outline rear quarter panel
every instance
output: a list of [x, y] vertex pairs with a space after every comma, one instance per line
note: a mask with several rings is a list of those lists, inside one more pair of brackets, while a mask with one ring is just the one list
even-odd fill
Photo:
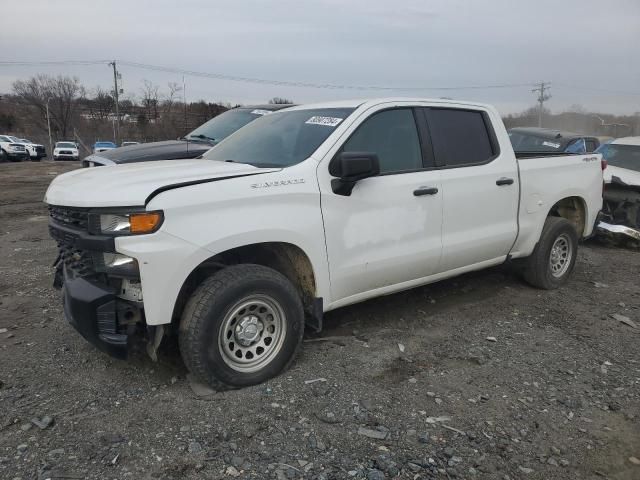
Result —
[[554, 205], [564, 198], [577, 197], [582, 200], [585, 210], [585, 228], [579, 235], [584, 238], [592, 233], [597, 216], [602, 207], [602, 186], [603, 178], [601, 166], [601, 154], [588, 154], [586, 155], [572, 155], [552, 157], [538, 157], [518, 160], [520, 173], [521, 191], [519, 215], [519, 235], [512, 251], [513, 258], [527, 256], [532, 252], [539, 239], [547, 216]]

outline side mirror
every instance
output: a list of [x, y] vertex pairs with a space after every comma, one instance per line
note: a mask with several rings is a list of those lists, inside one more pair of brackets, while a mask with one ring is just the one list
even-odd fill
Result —
[[331, 162], [329, 168], [329, 173], [335, 177], [331, 182], [333, 193], [349, 197], [357, 181], [370, 177], [378, 175], [380, 172], [379, 160], [377, 154], [370, 152], [341, 152]]

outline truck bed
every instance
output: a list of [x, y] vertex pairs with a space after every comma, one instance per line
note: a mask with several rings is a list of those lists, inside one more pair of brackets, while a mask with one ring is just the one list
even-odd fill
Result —
[[[603, 180], [600, 154], [541, 155], [537, 152], [536, 156], [517, 157], [521, 187], [518, 221], [519, 235], [510, 255], [515, 258], [530, 254], [539, 238], [546, 216], [554, 207], [565, 209], [570, 212], [579, 231], [579, 236], [583, 238], [591, 235], [602, 204], [602, 190]], [[560, 200], [570, 197], [571, 201], [564, 201], [561, 205], [557, 205]]]

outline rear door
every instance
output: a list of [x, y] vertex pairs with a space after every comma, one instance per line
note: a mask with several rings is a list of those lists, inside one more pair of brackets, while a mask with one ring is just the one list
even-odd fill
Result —
[[489, 113], [479, 109], [430, 107], [422, 110], [426, 117], [436, 164], [439, 169], [443, 195], [442, 258], [439, 270], [443, 272], [487, 261], [498, 262], [506, 257], [516, 239], [519, 190], [517, 163], [512, 149], [500, 150]]

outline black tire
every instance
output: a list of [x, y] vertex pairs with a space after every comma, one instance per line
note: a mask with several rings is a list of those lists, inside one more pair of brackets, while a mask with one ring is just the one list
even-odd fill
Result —
[[[577, 258], [578, 240], [578, 235], [573, 225], [565, 219], [560, 217], [547, 217], [539, 241], [533, 252], [524, 262], [524, 278], [530, 285], [542, 289], [556, 289], [565, 283], [573, 270]], [[555, 254], [551, 253], [555, 245], [560, 245], [559, 250]], [[563, 264], [561, 263], [564, 254], [566, 257]], [[562, 248], [566, 243], [568, 250]]]
[[[287, 369], [294, 359], [301, 345], [304, 332], [304, 312], [300, 297], [296, 289], [287, 278], [275, 270], [260, 265], [244, 264], [224, 268], [208, 278], [200, 285], [188, 300], [182, 315], [179, 328], [179, 344], [182, 357], [188, 369], [195, 377], [217, 390], [243, 387], [257, 384], [275, 376]], [[268, 329], [273, 328], [265, 317], [261, 317], [259, 340], [250, 346], [240, 344], [247, 339], [237, 338], [241, 323], [246, 322], [252, 312], [261, 315], [257, 310], [245, 311], [238, 307], [248, 302], [250, 308], [254, 306], [249, 299], [269, 298], [283, 315], [281, 333], [277, 336]], [[254, 371], [240, 371], [232, 366], [237, 360], [231, 357], [240, 351], [240, 361], [269, 361]], [[265, 346], [263, 354], [250, 356], [242, 349], [250, 349], [259, 344], [264, 345], [269, 335], [274, 336], [267, 345], [276, 342], [274, 347]], [[258, 311], [268, 310], [261, 306]]]
[[0, 149], [0, 163], [3, 163], [8, 161], [8, 156], [6, 152], [2, 149]]

